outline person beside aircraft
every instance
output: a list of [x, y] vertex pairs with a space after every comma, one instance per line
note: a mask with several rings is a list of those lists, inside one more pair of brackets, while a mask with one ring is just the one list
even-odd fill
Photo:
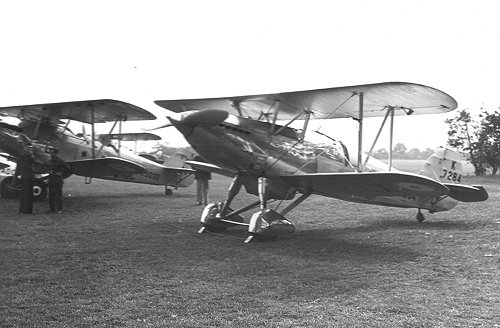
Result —
[[21, 194], [19, 208], [19, 214], [33, 214], [33, 188], [35, 177], [33, 169], [35, 162], [33, 154], [32, 143], [28, 143], [24, 145], [20, 158], [19, 158], [18, 163], [18, 171], [20, 176], [21, 182]]
[[62, 213], [62, 202], [63, 198], [62, 193], [63, 182], [64, 178], [70, 170], [70, 166], [57, 156], [59, 150], [55, 148], [49, 148], [49, 152], [51, 156], [50, 165], [50, 170], [48, 179], [49, 193], [49, 212]]
[[[199, 169], [196, 169], [194, 175], [196, 181], [197, 187], [197, 205], [202, 205], [200, 204], [207, 205], [208, 203], [208, 199], [209, 181], [211, 178], [211, 173], [207, 171]], [[192, 160], [202, 162], [206, 162], [199, 156], [197, 156]]]

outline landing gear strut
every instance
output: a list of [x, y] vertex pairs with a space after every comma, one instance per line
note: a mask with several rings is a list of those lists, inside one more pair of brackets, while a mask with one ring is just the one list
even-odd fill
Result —
[[[267, 208], [267, 179], [262, 177], [258, 179], [258, 190], [259, 200], [234, 212], [229, 206], [234, 198], [239, 192], [243, 184], [241, 178], [238, 174], [234, 179], [229, 189], [227, 200], [223, 203], [213, 203], [206, 206], [201, 217], [201, 222], [203, 226], [199, 232], [210, 231], [225, 231], [229, 226], [236, 225], [243, 225], [248, 227], [249, 236], [244, 243], [248, 243], [254, 239], [259, 241], [276, 239], [278, 235], [288, 234], [294, 232], [295, 228], [293, 224], [283, 216], [307, 198], [311, 194], [304, 194], [280, 212]], [[255, 212], [252, 216], [249, 223], [243, 223], [243, 218], [240, 214], [260, 205], [259, 211]]]

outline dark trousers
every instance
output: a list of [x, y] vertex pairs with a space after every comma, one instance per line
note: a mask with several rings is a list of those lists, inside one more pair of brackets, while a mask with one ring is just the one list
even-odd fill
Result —
[[62, 211], [62, 188], [63, 184], [61, 183], [49, 183], [49, 208], [51, 212], [55, 212]]
[[21, 191], [20, 200], [19, 213], [23, 213], [27, 214], [33, 212], [33, 189], [34, 181], [32, 180], [21, 180]]

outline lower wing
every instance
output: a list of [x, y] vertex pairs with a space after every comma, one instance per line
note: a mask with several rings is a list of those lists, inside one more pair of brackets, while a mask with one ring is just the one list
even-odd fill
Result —
[[381, 196], [422, 197], [438, 197], [448, 195], [450, 191], [446, 186], [432, 179], [415, 174], [398, 172], [378, 172], [356, 173], [350, 172], [348, 173], [326, 173], [284, 176], [279, 177], [284, 182], [295, 187], [304, 192], [309, 192], [335, 198], [346, 199], [353, 197], [373, 198]]
[[146, 173], [147, 171], [141, 166], [125, 159], [114, 157], [108, 157], [104, 158], [83, 160], [68, 162], [73, 173], [77, 175], [98, 178], [105, 178], [124, 177], [136, 174]]

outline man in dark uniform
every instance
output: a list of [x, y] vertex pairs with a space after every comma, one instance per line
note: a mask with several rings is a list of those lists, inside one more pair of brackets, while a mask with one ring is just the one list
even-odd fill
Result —
[[20, 199], [19, 214], [29, 214], [33, 213], [33, 187], [35, 178], [34, 174], [33, 169], [35, 162], [34, 160], [32, 144], [29, 143], [25, 145], [17, 164], [18, 166], [18, 171], [21, 178], [21, 192]]
[[63, 200], [62, 192], [63, 180], [67, 175], [67, 174], [70, 169], [67, 163], [66, 163], [61, 159], [57, 156], [58, 152], [57, 148], [50, 148], [49, 152], [51, 156], [50, 167], [50, 171], [48, 180], [49, 192], [49, 212], [62, 213], [62, 198]]

